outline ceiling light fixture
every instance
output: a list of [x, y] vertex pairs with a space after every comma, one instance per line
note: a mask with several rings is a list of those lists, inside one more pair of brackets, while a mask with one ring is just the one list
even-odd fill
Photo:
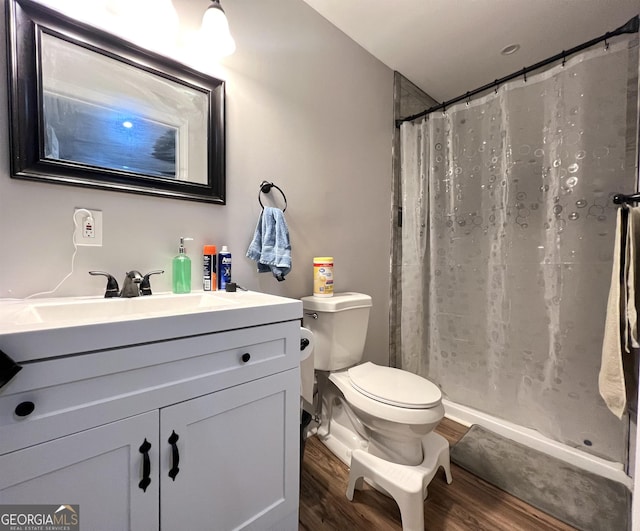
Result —
[[515, 53], [520, 49], [520, 45], [518, 44], [512, 44], [503, 48], [500, 53], [505, 56], [514, 54]]
[[211, 0], [212, 4], [206, 10], [203, 17], [200, 31], [203, 39], [211, 49], [212, 53], [217, 56], [222, 57], [230, 55], [234, 52], [236, 47], [235, 42], [230, 32], [227, 18], [219, 0]]

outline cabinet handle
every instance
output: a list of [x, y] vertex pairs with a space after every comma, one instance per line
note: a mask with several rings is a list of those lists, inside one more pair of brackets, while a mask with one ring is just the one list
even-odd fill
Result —
[[251, 357], [249, 353], [245, 353], [241, 356], [241, 360], [245, 363], [249, 361]]
[[139, 450], [143, 455], [143, 475], [142, 479], [139, 483], [139, 488], [146, 492], [146, 488], [148, 487], [151, 482], [150, 477], [150, 468], [149, 450], [151, 449], [151, 445], [145, 437], [144, 443], [140, 446]]
[[179, 436], [172, 429], [172, 433], [167, 442], [172, 446], [172, 457], [173, 465], [168, 474], [170, 478], [174, 481], [180, 470], [178, 464], [179, 466], [179, 453], [177, 443]]
[[35, 404], [30, 401], [24, 401], [17, 405], [14, 411], [15, 415], [19, 417], [25, 417], [29, 415], [33, 412], [35, 408]]

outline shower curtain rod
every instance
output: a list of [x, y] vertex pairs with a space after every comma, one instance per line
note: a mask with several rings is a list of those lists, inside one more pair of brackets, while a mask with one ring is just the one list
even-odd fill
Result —
[[496, 89], [502, 84], [523, 75], [525, 80], [528, 73], [560, 60], [565, 61], [567, 57], [599, 43], [603, 41], [608, 45], [606, 42], [609, 38], [624, 34], [636, 33], [639, 31], [640, 23], [639, 17], [637, 14], [625, 24], [614, 30], [570, 49], [557, 54], [547, 59], [513, 73], [452, 99], [431, 107], [426, 110], [406, 118], [396, 120], [396, 127], [399, 127], [403, 122], [410, 121], [417, 119], [439, 110], [446, 110], [446, 108], [454, 104], [491, 89]]

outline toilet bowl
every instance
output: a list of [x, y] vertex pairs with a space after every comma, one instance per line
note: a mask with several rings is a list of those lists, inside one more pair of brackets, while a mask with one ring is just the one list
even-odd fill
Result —
[[444, 409], [441, 403], [441, 393], [438, 387], [429, 381], [414, 374], [394, 368], [378, 366], [370, 361], [347, 370], [331, 374], [329, 380], [334, 383], [343, 395], [348, 405], [362, 424], [368, 439], [368, 452], [388, 461], [408, 465], [417, 465], [423, 462], [422, 439], [434, 429], [444, 416]]
[[365, 450], [375, 456], [394, 463], [416, 466], [423, 462], [423, 440], [437, 425], [444, 416], [440, 389], [427, 379], [400, 369], [376, 365], [370, 362], [360, 363], [363, 355], [371, 300], [370, 296], [357, 293], [336, 293], [332, 298], [303, 297], [304, 325], [313, 332], [315, 341], [314, 362], [318, 387], [316, 406], [321, 422], [317, 432], [321, 441], [346, 464], [350, 465], [352, 450]]

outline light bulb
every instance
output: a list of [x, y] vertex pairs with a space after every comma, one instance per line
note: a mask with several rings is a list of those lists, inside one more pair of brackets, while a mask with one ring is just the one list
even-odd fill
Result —
[[202, 44], [207, 47], [212, 54], [221, 57], [230, 55], [234, 52], [236, 47], [235, 42], [230, 33], [228, 22], [225, 14], [219, 7], [211, 6], [206, 10], [204, 14], [200, 31]]

